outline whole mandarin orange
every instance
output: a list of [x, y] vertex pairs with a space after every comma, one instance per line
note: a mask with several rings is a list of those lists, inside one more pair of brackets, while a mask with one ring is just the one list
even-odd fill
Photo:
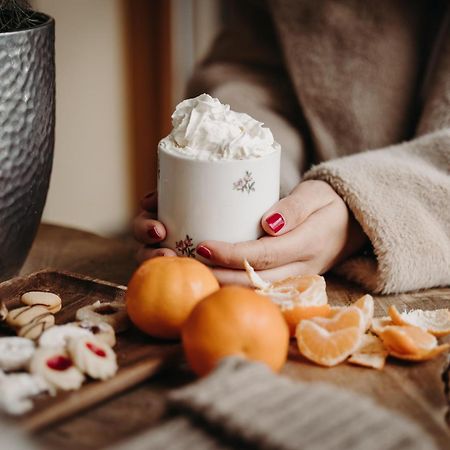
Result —
[[281, 370], [287, 358], [289, 341], [289, 332], [288, 327], [279, 309], [269, 298], [257, 294], [254, 290], [238, 286], [228, 286], [220, 289], [199, 302], [194, 308], [182, 328], [182, 340], [185, 353], [188, 362], [193, 371], [200, 375], [204, 375], [211, 371], [221, 358], [232, 355], [241, 355], [249, 359], [264, 362], [275, 371]]
[[172, 257], [164, 256], [145, 261], [136, 271], [129, 282], [126, 297], [126, 304], [127, 312], [132, 322], [142, 331], [152, 336], [167, 339], [175, 339], [180, 337], [181, 327], [195, 305], [203, 298], [219, 289], [219, 285], [211, 270], [207, 266], [192, 258], [182, 257]]

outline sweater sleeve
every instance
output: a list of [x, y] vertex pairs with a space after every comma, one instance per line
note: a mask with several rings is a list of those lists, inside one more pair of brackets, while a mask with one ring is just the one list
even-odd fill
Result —
[[305, 175], [305, 179], [318, 179], [328, 182], [345, 201], [371, 241], [374, 254], [351, 258], [336, 268], [339, 273], [375, 292], [387, 294], [433, 287], [450, 285], [450, 35], [448, 28], [442, 39], [439, 54], [427, 83], [428, 89], [416, 135], [412, 140], [386, 148], [366, 152], [326, 162], [314, 167]]
[[282, 60], [282, 53], [279, 47], [274, 28], [264, 3], [260, 1], [231, 1], [227, 2], [227, 19], [224, 26], [205, 59], [197, 66], [188, 86], [187, 94], [190, 98], [205, 92], [232, 106], [234, 110], [248, 113], [269, 127], [282, 148], [281, 165], [283, 176], [281, 183], [281, 194], [286, 195], [300, 180], [300, 176], [306, 167], [306, 161], [302, 136], [298, 128], [300, 113], [293, 89]]

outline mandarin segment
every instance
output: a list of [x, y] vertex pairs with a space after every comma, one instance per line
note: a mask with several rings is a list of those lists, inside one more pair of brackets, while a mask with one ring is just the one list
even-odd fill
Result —
[[295, 334], [296, 328], [301, 321], [307, 319], [318, 317], [329, 317], [331, 313], [331, 309], [329, 305], [325, 304], [326, 305], [314, 306], [297, 306], [290, 309], [285, 309], [281, 311], [283, 315], [289, 328], [290, 336], [294, 338]]
[[364, 332], [365, 320], [363, 313], [361, 309], [353, 306], [339, 309], [333, 316], [329, 318], [319, 317], [312, 318], [311, 320], [323, 328], [331, 332], [346, 328], [352, 327], [356, 327], [361, 330], [361, 334]]
[[428, 352], [437, 346], [437, 341], [435, 337], [429, 333], [417, 327], [392, 325], [386, 327], [379, 335], [390, 354], [394, 353], [399, 354], [418, 354]]
[[228, 286], [220, 289], [204, 299], [197, 304], [182, 328], [182, 340], [187, 360], [193, 371], [200, 375], [205, 375], [213, 369], [222, 357], [234, 355], [241, 355], [249, 359], [264, 362], [275, 371], [279, 371], [286, 361], [289, 343], [289, 333], [288, 328], [278, 307], [271, 302], [268, 298], [257, 294], [254, 290], [237, 286]]
[[351, 354], [355, 352], [360, 345], [362, 338], [362, 333], [360, 327], [350, 327], [331, 332], [327, 330], [311, 320], [304, 320], [298, 325], [296, 333], [297, 342], [300, 353], [308, 359], [318, 364], [329, 367], [337, 365], [347, 359]]
[[367, 331], [370, 327], [373, 319], [374, 311], [374, 303], [373, 298], [370, 294], [366, 294], [358, 299], [353, 305], [354, 306], [359, 308], [363, 312], [364, 318], [364, 330]]
[[392, 350], [389, 354], [394, 357], [399, 359], [411, 361], [424, 361], [432, 359], [437, 356], [446, 351], [450, 350], [450, 344], [442, 344], [430, 350], [412, 354], [406, 354], [398, 353]]

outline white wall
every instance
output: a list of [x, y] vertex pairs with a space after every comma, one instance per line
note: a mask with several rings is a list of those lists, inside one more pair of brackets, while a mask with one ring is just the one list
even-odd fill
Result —
[[127, 228], [132, 208], [129, 202], [130, 176], [128, 150], [123, 34], [120, 0], [33, 0], [35, 8], [53, 16], [56, 21], [56, 134], [55, 157], [50, 189], [44, 214], [45, 221], [69, 225], [103, 234], [109, 234]]
[[220, 0], [171, 0], [171, 14], [172, 28], [171, 32], [172, 46], [172, 102], [174, 106], [184, 98], [186, 82], [189, 78], [196, 63], [202, 60], [208, 50], [220, 27]]

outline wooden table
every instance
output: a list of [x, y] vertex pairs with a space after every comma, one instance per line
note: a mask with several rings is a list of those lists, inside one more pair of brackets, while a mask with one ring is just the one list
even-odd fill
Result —
[[[334, 368], [327, 369], [310, 364], [300, 357], [296, 348], [292, 344], [289, 360], [284, 369], [284, 374], [295, 379], [305, 381], [324, 381], [347, 388], [371, 397], [386, 407], [399, 412], [415, 421], [433, 437], [440, 448], [450, 449], [449, 417], [448, 380], [446, 389], [442, 376], [448, 369], [448, 357], [444, 355], [426, 363], [414, 364], [390, 361], [382, 372], [344, 364]], [[90, 449], [103, 447], [124, 440], [137, 433], [158, 425], [164, 414], [164, 395], [167, 390], [187, 383], [194, 378], [181, 360], [179, 366], [148, 381], [94, 408], [40, 433], [34, 439], [48, 449]], [[30, 254], [21, 272], [25, 274], [49, 267], [76, 272], [125, 285], [136, 266], [134, 259], [135, 245], [131, 240], [107, 239], [82, 231], [50, 225], [42, 225]], [[450, 306], [450, 287], [408, 294], [389, 296], [376, 296], [376, 315], [385, 315], [390, 304], [431, 309]], [[328, 291], [331, 304], [347, 305], [363, 293], [359, 288], [338, 279], [327, 277]]]

